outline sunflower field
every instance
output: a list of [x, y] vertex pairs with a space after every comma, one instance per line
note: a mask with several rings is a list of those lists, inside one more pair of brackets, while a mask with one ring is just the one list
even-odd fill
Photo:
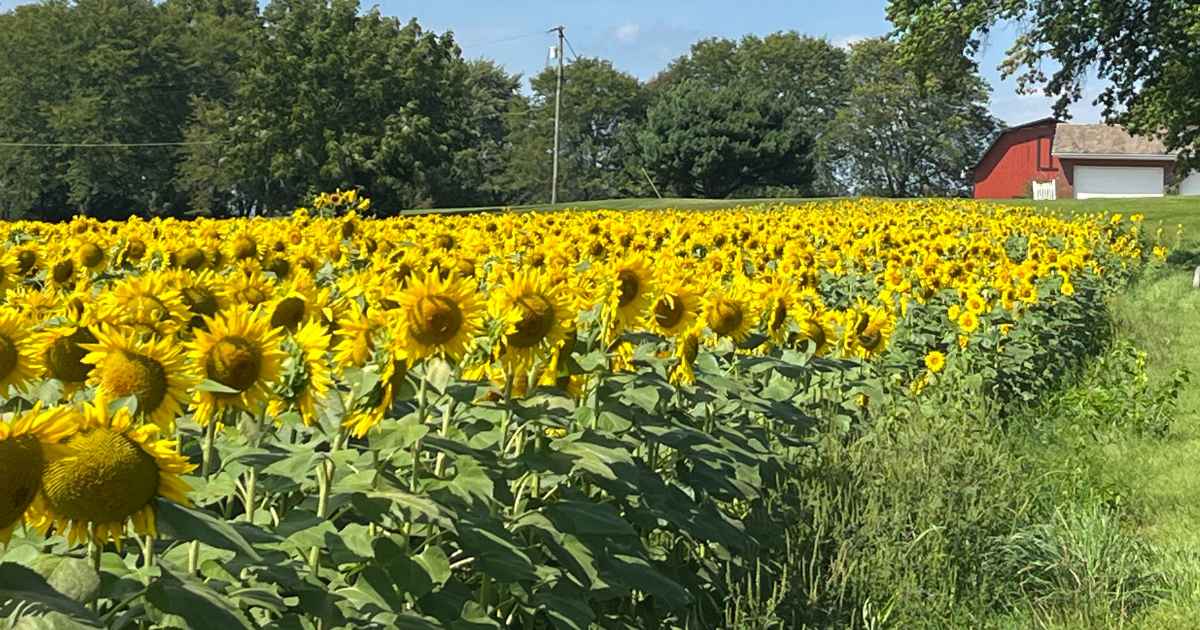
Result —
[[812, 448], [816, 430], [848, 436], [892, 406], [968, 382], [1000, 406], [1028, 400], [1061, 376], [1066, 364], [1095, 352], [1105, 298], [1166, 253], [1136, 216], [1057, 216], [966, 201], [891, 202], [864, 200], [712, 211], [552, 212], [362, 218], [370, 202], [338, 193], [286, 218], [1, 224], [5, 246], [0, 271], [0, 619], [33, 627], [549, 628], [730, 627], [741, 625], [727, 602], [749, 585], [764, 592], [763, 561], [785, 553], [770, 534], [786, 525], [775, 490]]

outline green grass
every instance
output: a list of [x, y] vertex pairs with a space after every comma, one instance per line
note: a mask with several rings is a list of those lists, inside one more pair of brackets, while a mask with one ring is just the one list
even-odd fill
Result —
[[[1137, 533], [1155, 546], [1162, 570], [1172, 582], [1169, 597], [1140, 617], [1138, 626], [1146, 628], [1190, 627], [1200, 619], [1200, 514], [1200, 484], [1196, 481], [1200, 464], [1200, 388], [1191, 385], [1182, 390], [1175, 426], [1167, 440], [1133, 440], [1109, 445], [1106, 459], [1114, 478], [1122, 479], [1139, 516]], [[1175, 272], [1150, 280], [1116, 302], [1114, 306], [1120, 329], [1148, 354], [1148, 369], [1152, 380], [1168, 379], [1175, 369], [1200, 367], [1200, 292], [1191, 288], [1191, 274]]]

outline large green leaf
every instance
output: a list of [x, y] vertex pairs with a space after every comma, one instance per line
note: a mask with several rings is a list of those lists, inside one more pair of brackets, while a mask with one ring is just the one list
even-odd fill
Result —
[[682, 608], [690, 604], [691, 597], [684, 588], [655, 569], [643, 558], [622, 554], [615, 554], [604, 559], [603, 566], [604, 575], [612, 578], [607, 580], [610, 584], [623, 586], [629, 589], [639, 590], [654, 596], [662, 608], [673, 610]]
[[248, 628], [253, 627], [234, 604], [201, 582], [187, 576], [175, 573], [164, 566], [161, 576], [149, 585], [146, 595], [146, 601], [162, 612], [179, 616], [185, 620], [191, 628], [198, 630], [231, 630], [237, 628]]
[[81, 625], [92, 627], [101, 627], [100, 620], [81, 604], [52, 588], [46, 579], [31, 569], [16, 564], [0, 562], [0, 602], [23, 602], [37, 604], [40, 608], [65, 615]]
[[580, 535], [596, 535], [608, 537], [637, 536], [637, 532], [609, 505], [579, 501], [568, 500], [557, 502], [545, 509], [544, 513], [552, 520], [559, 530]]
[[496, 525], [479, 523], [464, 523], [460, 525], [461, 546], [469, 554], [477, 558], [476, 567], [500, 582], [535, 581], [537, 577], [530, 557], [516, 545], [509, 533]]
[[261, 560], [259, 553], [231, 524], [210, 515], [205, 512], [189, 508], [161, 498], [157, 502], [157, 525], [160, 533], [176, 540], [189, 541], [195, 540], [211, 546], [237, 552], [257, 561]]
[[100, 576], [89, 560], [84, 558], [44, 555], [32, 561], [31, 568], [44, 577], [53, 589], [80, 603], [87, 603], [93, 600], [99, 592], [101, 583]]

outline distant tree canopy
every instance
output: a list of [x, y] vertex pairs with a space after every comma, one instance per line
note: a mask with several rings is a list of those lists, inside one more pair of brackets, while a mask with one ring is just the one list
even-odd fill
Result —
[[971, 191], [966, 171], [986, 149], [989, 141], [999, 130], [1000, 124], [987, 110], [988, 86], [977, 76], [952, 93], [940, 93], [898, 62], [895, 45], [883, 39], [868, 39], [854, 44], [847, 67], [851, 87], [846, 101], [822, 138], [822, 153], [840, 180], [847, 183], [851, 193], [892, 197], [961, 195]]
[[[549, 67], [527, 81], [488, 60], [465, 60], [451, 33], [430, 33], [417, 24], [362, 10], [357, 0], [273, 0], [262, 6], [253, 0], [48, 0], [0, 14], [0, 207], [6, 215], [55, 219], [81, 213], [114, 219], [136, 214], [176, 216], [287, 212], [323, 189], [354, 187], [373, 197], [375, 211], [386, 213], [414, 207], [534, 203], [549, 200], [557, 68]], [[735, 40], [704, 39], [645, 84], [601, 59], [575, 58], [564, 69], [560, 139], [560, 200], [569, 201], [652, 194], [714, 197], [829, 194], [859, 191], [897, 195], [959, 192], [961, 171], [992, 129], [981, 122], [987, 93], [973, 73], [975, 90], [929, 91], [937, 84], [817, 38], [790, 32]], [[900, 164], [906, 179], [881, 175]], [[889, 150], [861, 153], [884, 139]]]
[[[1169, 148], [1181, 150], [1189, 165], [1200, 168], [1200, 44], [1200, 4], [1192, 0], [1099, 1], [1095, 0], [890, 0], [887, 12], [899, 35], [903, 58], [910, 66], [936, 76], [948, 90], [962, 85], [963, 78], [975, 75], [985, 36], [1002, 21], [1022, 24], [1022, 31], [1001, 67], [1005, 75], [1018, 77], [1019, 89], [1031, 90], [1040, 86], [1047, 95], [1057, 97], [1056, 112], [1065, 118], [1068, 105], [1083, 98], [1085, 83], [1093, 72], [1108, 83], [1098, 98], [1107, 120], [1125, 125], [1136, 134], [1161, 135]], [[1056, 69], [1046, 75], [1046, 60], [1055, 62]]]

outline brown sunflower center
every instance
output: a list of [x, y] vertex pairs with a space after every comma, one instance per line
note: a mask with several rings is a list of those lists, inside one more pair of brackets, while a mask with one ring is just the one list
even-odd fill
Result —
[[673, 330], [683, 319], [685, 312], [683, 301], [678, 296], [670, 295], [665, 295], [656, 301], [653, 311], [655, 319], [655, 323], [664, 330]]
[[276, 306], [272, 314], [270, 322], [272, 327], [281, 327], [286, 328], [291, 331], [295, 331], [306, 311], [306, 305], [303, 299], [297, 296], [290, 296], [281, 300]]
[[22, 250], [17, 254], [18, 271], [23, 275], [29, 274], [34, 268], [37, 262], [37, 253], [31, 250]]
[[7, 377], [17, 366], [19, 359], [19, 355], [17, 347], [13, 340], [6, 335], [0, 333], [0, 379]]
[[182, 292], [182, 297], [185, 304], [193, 314], [204, 316], [213, 316], [218, 310], [219, 306], [215, 294], [208, 288], [194, 286], [185, 288]]
[[556, 320], [556, 315], [553, 307], [543, 296], [536, 294], [522, 296], [516, 300], [514, 305], [520, 313], [520, 317], [515, 324], [514, 331], [507, 336], [507, 340], [510, 345], [517, 348], [527, 348], [535, 346], [543, 340], [552, 328]]
[[205, 256], [202, 250], [196, 247], [186, 247], [178, 252], [177, 258], [179, 266], [185, 269], [192, 270], [198, 269], [205, 263]]
[[744, 319], [744, 311], [739, 303], [726, 299], [720, 299], [713, 306], [708, 316], [709, 327], [718, 335], [727, 336], [732, 334], [740, 328]]
[[70, 260], [62, 260], [55, 264], [52, 269], [52, 277], [55, 282], [61, 284], [65, 283], [72, 278], [74, 271], [74, 263]]
[[262, 368], [262, 354], [257, 345], [243, 337], [229, 336], [218, 341], [207, 353], [205, 367], [208, 378], [240, 392], [250, 389], [258, 379]]
[[150, 504], [158, 492], [159, 472], [155, 459], [127, 436], [105, 428], [98, 428], [86, 433], [79, 434], [69, 443], [75, 450], [75, 456], [62, 458], [48, 464], [45, 472], [43, 493], [51, 508], [57, 514], [76, 522], [107, 523], [121, 523]]
[[244, 289], [238, 293], [238, 296], [242, 301], [251, 306], [255, 306], [265, 301], [268, 297], [266, 293], [257, 287], [252, 286]]
[[140, 260], [145, 254], [147, 249], [145, 243], [138, 239], [131, 239], [127, 244], [125, 251], [126, 258], [130, 260]]
[[464, 318], [459, 306], [452, 298], [442, 295], [422, 296], [413, 307], [412, 336], [421, 344], [427, 346], [441, 345], [450, 341], [463, 328]]
[[618, 307], [625, 307], [634, 301], [639, 295], [641, 288], [641, 283], [639, 278], [635, 272], [631, 270], [625, 269], [618, 272], [619, 291], [618, 302]]
[[67, 383], [79, 383], [85, 381], [92, 367], [81, 360], [88, 353], [80, 344], [96, 343], [98, 339], [86, 328], [80, 328], [71, 334], [58, 337], [46, 350], [43, 358], [52, 377]]
[[100, 367], [99, 377], [102, 387], [118, 397], [136, 396], [140, 412], [151, 413], [163, 402], [167, 392], [167, 383], [165, 371], [162, 365], [153, 358], [127, 351], [118, 351], [109, 355]]
[[787, 318], [788, 314], [787, 304], [781, 299], [777, 299], [772, 310], [769, 326], [772, 332], [777, 332], [781, 329]]
[[690, 365], [694, 364], [698, 355], [699, 347], [698, 337], [694, 335], [688, 335], [683, 340], [683, 345], [681, 353], [683, 361]]
[[168, 319], [169, 311], [162, 301], [151, 295], [142, 294], [134, 297], [126, 304], [134, 322], [153, 325]]
[[257, 253], [257, 244], [255, 240], [247, 236], [241, 236], [234, 240], [233, 250], [235, 258], [240, 260], [254, 257]]
[[85, 243], [79, 248], [80, 261], [86, 267], [93, 268], [99, 265], [104, 260], [104, 252], [100, 247], [93, 243]]
[[32, 501], [40, 486], [42, 472], [45, 464], [42, 448], [35, 437], [23, 436], [0, 441], [0, 529], [7, 527], [18, 520]]

